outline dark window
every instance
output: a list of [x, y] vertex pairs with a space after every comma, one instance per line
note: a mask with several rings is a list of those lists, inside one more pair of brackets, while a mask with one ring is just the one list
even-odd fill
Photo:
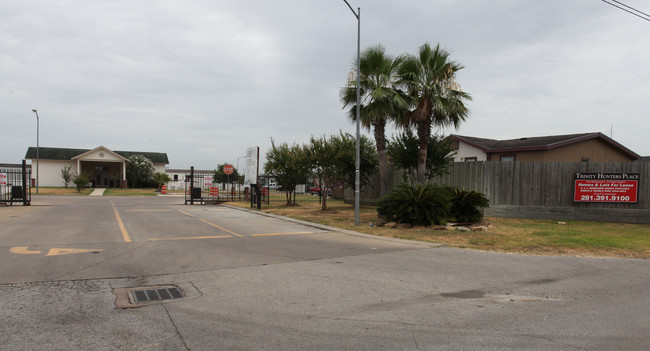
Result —
[[174, 181], [178, 181], [178, 174], [175, 174], [174, 177]]
[[510, 162], [514, 162], [515, 160], [515, 155], [501, 155], [500, 159], [501, 161]]

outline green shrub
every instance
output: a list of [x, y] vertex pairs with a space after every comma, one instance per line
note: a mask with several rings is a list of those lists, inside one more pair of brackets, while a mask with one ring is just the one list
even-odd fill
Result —
[[481, 220], [483, 216], [481, 209], [489, 206], [489, 201], [485, 195], [479, 192], [467, 190], [463, 188], [459, 189], [454, 187], [449, 187], [449, 196], [451, 203], [449, 218], [461, 223], [470, 222], [477, 222]]
[[161, 186], [172, 180], [171, 179], [170, 176], [165, 173], [161, 172], [158, 172], [154, 173], [152, 178], [153, 182], [157, 185], [157, 189], [163, 188]]
[[420, 184], [413, 186], [406, 183], [402, 183], [392, 190], [378, 201], [378, 215], [390, 221], [395, 221], [399, 223], [409, 223], [413, 225], [422, 225], [426, 226], [434, 224], [445, 224], [448, 213], [450, 204], [448, 196], [449, 190], [434, 184]]
[[63, 180], [64, 183], [64, 187], [67, 188], [73, 177], [73, 173], [71, 170], [71, 166], [64, 166], [61, 170], [61, 176]]
[[74, 177], [73, 182], [76, 186], [77, 191], [81, 193], [81, 190], [85, 188], [89, 181], [90, 181], [88, 176], [84, 174], [81, 174]]

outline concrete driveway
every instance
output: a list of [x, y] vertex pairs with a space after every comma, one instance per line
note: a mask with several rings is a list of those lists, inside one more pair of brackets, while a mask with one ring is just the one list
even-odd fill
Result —
[[[444, 248], [338, 232], [220, 206], [183, 206], [180, 198], [69, 198], [40, 196], [31, 207], [0, 207], [0, 344], [3, 350], [488, 350], [638, 350], [650, 348], [650, 299], [649, 260], [527, 256]], [[136, 304], [123, 302], [125, 291], [165, 286], [174, 287], [184, 294], [182, 298]]]

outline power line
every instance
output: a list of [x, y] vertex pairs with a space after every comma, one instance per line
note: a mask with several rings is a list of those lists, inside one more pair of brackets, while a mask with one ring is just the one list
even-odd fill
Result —
[[[624, 11], [629, 13], [642, 19], [650, 22], [650, 15], [642, 11], [636, 9], [621, 2], [614, 0], [600, 0], [603, 2]], [[608, 2], [611, 1], [613, 2]]]
[[621, 2], [614, 0], [610, 0], [625, 7], [643, 15], [647, 17], [650, 17], [648, 14], [639, 10], [629, 6]]

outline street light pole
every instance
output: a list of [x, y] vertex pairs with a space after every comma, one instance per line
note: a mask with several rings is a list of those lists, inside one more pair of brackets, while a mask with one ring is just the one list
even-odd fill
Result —
[[39, 168], [39, 135], [40, 123], [38, 113], [36, 109], [31, 110], [36, 114], [37, 122], [37, 147], [36, 160], [37, 158], [36, 167], [36, 193], [38, 196], [39, 190], [39, 175], [40, 177]]
[[356, 114], [356, 151], [355, 174], [355, 188], [354, 192], [355, 196], [355, 227], [360, 224], [359, 214], [360, 200], [360, 7], [358, 7], [356, 13], [347, 0], [343, 0], [357, 19], [358, 23], [357, 50], [357, 60], [356, 85], [357, 91]]
[[[243, 155], [245, 156], [241, 156], [237, 157], [237, 173], [241, 178], [241, 174], [239, 170], [239, 161], [241, 158], [245, 158], [247, 156]], [[239, 192], [240, 191], [239, 180], [238, 178], [237, 182], [237, 186]]]

